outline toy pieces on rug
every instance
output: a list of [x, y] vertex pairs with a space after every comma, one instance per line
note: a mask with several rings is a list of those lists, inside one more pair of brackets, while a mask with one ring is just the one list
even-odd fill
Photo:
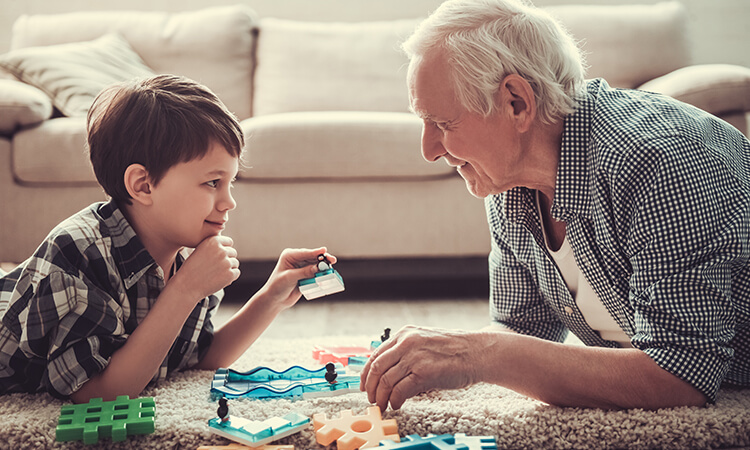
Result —
[[329, 260], [323, 255], [318, 255], [318, 272], [312, 277], [298, 281], [298, 286], [303, 296], [308, 300], [310, 300], [324, 296], [344, 291], [345, 289], [343, 279], [339, 273], [335, 270]]
[[401, 442], [397, 442], [386, 440], [380, 442], [380, 445], [383, 450], [485, 450], [497, 450], [496, 439], [491, 436], [473, 436], [469, 437], [462, 433], [458, 433], [454, 435], [447, 434], [439, 435], [430, 434], [425, 437], [421, 437], [415, 434], [407, 436]]
[[330, 346], [314, 345], [312, 353], [312, 357], [321, 364], [325, 364], [330, 362], [339, 363], [344, 366], [348, 365], [350, 357], [355, 356], [369, 358], [372, 352], [371, 349], [360, 346]]
[[237, 443], [231, 443], [233, 444], [215, 446], [213, 445], [201, 446], [196, 449], [199, 450], [246, 450], [250, 449], [259, 450], [295, 450], [293, 445], [265, 445], [258, 447], [252, 447]]
[[356, 375], [346, 375], [342, 365], [336, 366], [339, 371], [334, 384], [326, 380], [327, 371], [325, 367], [315, 370], [306, 369], [299, 366], [294, 366], [283, 372], [278, 372], [265, 367], [259, 367], [247, 372], [238, 372], [231, 369], [217, 369], [211, 387], [211, 395], [214, 399], [224, 397], [231, 399], [244, 397], [260, 399], [269, 398], [300, 398], [307, 399], [321, 397], [329, 397], [352, 393], [360, 393], [360, 377]]
[[227, 421], [219, 417], [208, 420], [208, 425], [211, 432], [248, 446], [256, 448], [298, 432], [307, 427], [310, 422], [310, 418], [295, 412], [291, 412], [282, 417], [275, 417], [262, 421], [256, 421], [230, 415]]
[[350, 450], [373, 447], [377, 447], [380, 441], [389, 440], [396, 442], [400, 441], [397, 424], [395, 419], [382, 420], [379, 407], [373, 406], [368, 408], [365, 415], [354, 416], [351, 410], [342, 410], [338, 418], [329, 419], [322, 413], [314, 414], [312, 420], [317, 442], [322, 445], [326, 446], [336, 441], [338, 450]]
[[155, 431], [155, 403], [153, 397], [147, 397], [132, 399], [127, 396], [119, 396], [113, 401], [103, 402], [102, 398], [91, 399], [89, 403], [73, 405], [63, 405], [56, 430], [56, 440], [60, 442], [81, 440], [86, 444], [94, 444], [101, 438], [111, 437], [112, 441], [124, 441], [128, 435], [149, 434]]

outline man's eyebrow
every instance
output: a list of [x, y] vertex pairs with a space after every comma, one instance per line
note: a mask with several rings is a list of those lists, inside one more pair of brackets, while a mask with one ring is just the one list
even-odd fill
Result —
[[409, 108], [409, 111], [416, 115], [418, 117], [424, 120], [432, 120], [435, 118], [431, 114], [421, 111], [414, 109], [413, 105], [410, 104], [408, 110]]

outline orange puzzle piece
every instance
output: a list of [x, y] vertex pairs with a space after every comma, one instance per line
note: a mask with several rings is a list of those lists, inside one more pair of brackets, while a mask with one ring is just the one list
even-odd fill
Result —
[[366, 415], [354, 416], [351, 410], [342, 410], [339, 418], [327, 419], [323, 413], [314, 414], [312, 420], [316, 435], [316, 439], [319, 444], [326, 446], [336, 440], [338, 450], [352, 450], [373, 447], [377, 447], [382, 440], [391, 440], [395, 442], [400, 442], [397, 426], [396, 419], [382, 420], [379, 407], [373, 406], [368, 408]]
[[337, 347], [316, 345], [313, 349], [312, 357], [320, 363], [325, 364], [330, 362], [337, 363], [337, 362], [345, 366], [348, 364], [348, 360], [350, 356], [361, 356], [369, 358], [372, 352], [371, 350], [365, 347], [357, 346], [345, 346]]

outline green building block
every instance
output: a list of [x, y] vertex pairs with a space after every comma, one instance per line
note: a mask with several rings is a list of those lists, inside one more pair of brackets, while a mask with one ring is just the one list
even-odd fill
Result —
[[128, 435], [146, 434], [153, 433], [155, 429], [155, 403], [153, 397], [147, 397], [132, 399], [127, 396], [118, 396], [116, 400], [105, 402], [100, 398], [91, 399], [89, 403], [74, 405], [63, 405], [56, 430], [56, 440], [60, 442], [81, 440], [86, 444], [94, 444], [101, 438], [111, 437], [113, 441], [124, 441]]

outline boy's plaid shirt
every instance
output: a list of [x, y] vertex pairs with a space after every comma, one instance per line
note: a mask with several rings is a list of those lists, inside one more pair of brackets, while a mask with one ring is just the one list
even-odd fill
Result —
[[[713, 401], [722, 382], [750, 386], [750, 147], [750, 143], [740, 132], [709, 114], [666, 97], [637, 91], [612, 89], [602, 80], [592, 80], [579, 100], [577, 111], [566, 118], [552, 216], [567, 223], [566, 231], [578, 266], [614, 319], [631, 339], [632, 345], [648, 354], [659, 366], [692, 384]], [[517, 188], [485, 199], [492, 237], [490, 261], [491, 309], [494, 320], [520, 333], [560, 341], [569, 329], [588, 345], [613, 346], [588, 326], [545, 247], [532, 190]]]
[[[66, 398], [94, 375], [105, 369], [111, 355], [124, 344], [129, 335], [142, 322], [164, 287], [163, 274], [145, 248], [114, 201], [91, 205], [60, 224], [51, 232], [32, 257], [0, 280], [0, 393], [46, 391], [57, 397]], [[213, 329], [210, 318], [220, 303], [220, 292], [199, 302], [183, 326], [152, 382], [163, 379], [173, 371], [187, 368], [197, 363], [213, 340]], [[178, 255], [177, 267], [183, 260], [182, 255]]]

